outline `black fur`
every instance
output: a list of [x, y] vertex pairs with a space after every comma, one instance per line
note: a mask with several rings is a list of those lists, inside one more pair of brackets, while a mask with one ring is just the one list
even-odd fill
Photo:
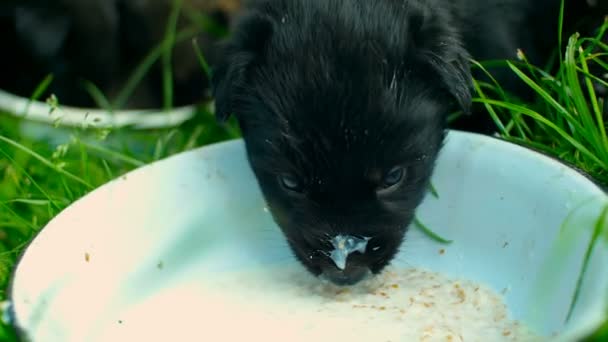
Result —
[[[468, 113], [471, 107], [470, 52], [482, 58], [504, 58], [514, 56], [522, 35], [512, 36], [534, 14], [528, 0], [305, 0], [253, 1], [243, 16], [239, 19], [231, 37], [222, 47], [223, 54], [212, 75], [217, 117], [222, 121], [235, 114], [241, 127], [250, 163], [273, 215], [298, 259], [314, 274], [324, 274], [337, 283], [356, 283], [363, 268], [378, 273], [391, 261], [401, 245], [415, 211], [425, 195], [444, 136], [447, 115], [458, 109]], [[338, 234], [372, 237], [366, 252], [350, 254], [345, 271], [340, 273], [327, 256], [332, 248], [329, 240]], [[406, 169], [405, 181], [388, 192], [378, 191], [387, 172], [398, 165]], [[302, 193], [287, 190], [278, 180], [283, 174], [302, 183]], [[503, 78], [517, 88], [516, 82], [505, 74]]]

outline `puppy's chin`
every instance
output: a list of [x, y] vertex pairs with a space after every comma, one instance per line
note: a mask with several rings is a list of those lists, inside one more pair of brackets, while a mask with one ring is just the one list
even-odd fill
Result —
[[334, 266], [331, 266], [323, 268], [320, 277], [323, 279], [327, 280], [336, 285], [341, 286], [349, 286], [354, 285], [372, 276], [372, 273], [369, 268], [365, 266], [349, 264], [343, 271]]
[[292, 247], [292, 249], [300, 262], [311, 274], [338, 286], [347, 286], [354, 285], [369, 277], [373, 276], [373, 272], [371, 271], [370, 267], [350, 262], [346, 264], [345, 269], [340, 269], [333, 264], [331, 260], [323, 253], [309, 253], [303, 254], [296, 252], [297, 249]]

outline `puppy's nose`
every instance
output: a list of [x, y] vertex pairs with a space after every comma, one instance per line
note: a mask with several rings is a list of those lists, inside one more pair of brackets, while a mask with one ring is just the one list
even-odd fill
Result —
[[368, 242], [370, 238], [366, 237], [362, 237], [362, 238], [349, 235], [338, 235], [332, 239], [331, 242], [335, 249], [330, 253], [330, 258], [334, 263], [338, 269], [343, 271], [346, 267], [347, 259], [349, 254], [356, 252], [365, 253], [366, 248]]

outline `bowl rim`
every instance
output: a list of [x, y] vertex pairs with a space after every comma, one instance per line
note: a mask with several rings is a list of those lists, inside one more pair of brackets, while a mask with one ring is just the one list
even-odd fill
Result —
[[512, 141], [510, 141], [498, 135], [498, 133], [493, 135], [489, 135], [471, 132], [460, 130], [450, 130], [450, 131], [468, 134], [473, 135], [479, 135], [497, 140], [506, 143], [516, 146], [550, 159], [578, 173], [592, 183], [606, 194], [608, 195], [608, 184], [604, 184], [592, 176], [584, 170], [565, 160], [559, 158], [546, 152], [539, 149]]

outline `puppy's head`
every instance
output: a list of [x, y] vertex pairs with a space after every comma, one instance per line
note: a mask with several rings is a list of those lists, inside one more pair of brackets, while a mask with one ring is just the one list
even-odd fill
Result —
[[[310, 2], [273, 1], [252, 9], [241, 19], [230, 40], [225, 43], [223, 61], [215, 67], [212, 78], [218, 119], [225, 120], [231, 113], [237, 117], [242, 130], [249, 160], [271, 212], [297, 258], [312, 274], [323, 274], [336, 284], [354, 284], [369, 272], [378, 273], [390, 262], [398, 250], [417, 207], [424, 197], [444, 135], [447, 114], [458, 105], [466, 111], [470, 103], [468, 59], [455, 34], [444, 26], [449, 24], [422, 8], [400, 9], [396, 7], [366, 5], [351, 9], [348, 1], [315, 0]], [[361, 243], [354, 248], [344, 249], [348, 241]]]

